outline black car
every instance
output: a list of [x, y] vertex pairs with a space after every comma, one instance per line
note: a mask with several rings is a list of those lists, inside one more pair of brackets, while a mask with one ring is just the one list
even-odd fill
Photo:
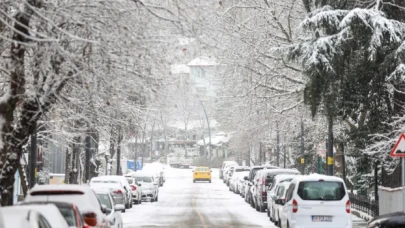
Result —
[[270, 165], [265, 165], [267, 166], [255, 166], [251, 168], [249, 175], [245, 180], [246, 180], [247, 184], [244, 188], [248, 187], [247, 188], [245, 191], [246, 194], [245, 201], [251, 205], [253, 205], [252, 207], [254, 207], [254, 202], [253, 201], [251, 192], [251, 188], [254, 184], [254, 178], [257, 172], [258, 171], [265, 168], [270, 169], [277, 169], [278, 167]]
[[396, 212], [394, 213], [387, 214], [379, 216], [378, 216], [374, 218], [368, 223], [367, 228], [405, 228], [405, 212]]

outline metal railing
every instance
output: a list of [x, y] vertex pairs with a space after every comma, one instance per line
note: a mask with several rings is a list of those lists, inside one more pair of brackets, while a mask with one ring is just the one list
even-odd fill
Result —
[[367, 214], [368, 215], [374, 217], [379, 215], [379, 205], [378, 201], [376, 201], [365, 196], [349, 193], [350, 203], [351, 201], [351, 207], [356, 210]]

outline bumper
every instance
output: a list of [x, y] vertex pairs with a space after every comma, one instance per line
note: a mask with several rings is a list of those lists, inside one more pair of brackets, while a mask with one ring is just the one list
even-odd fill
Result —
[[211, 178], [193, 178], [193, 181], [211, 181]]

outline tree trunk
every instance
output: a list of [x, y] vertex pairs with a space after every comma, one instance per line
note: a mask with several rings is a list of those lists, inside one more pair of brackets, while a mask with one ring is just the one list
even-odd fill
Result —
[[65, 181], [64, 179], [65, 184], [69, 184], [70, 182], [70, 178], [69, 178], [71, 170], [72, 160], [72, 154], [68, 148], [66, 150], [66, 155], [65, 153], [66, 158], [65, 161], [66, 159], [65, 166]]

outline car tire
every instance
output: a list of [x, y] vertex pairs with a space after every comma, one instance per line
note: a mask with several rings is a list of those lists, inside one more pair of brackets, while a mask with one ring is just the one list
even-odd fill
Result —
[[125, 213], [127, 211], [125, 209], [121, 211], [121, 213]]
[[155, 202], [158, 202], [158, 196], [156, 196]]
[[211, 180], [209, 180], [209, 183], [211, 183]]
[[152, 203], [156, 200], [153, 199], [151, 199], [151, 203]]
[[125, 203], [125, 209], [129, 209], [130, 208], [128, 203]]
[[193, 183], [196, 183], [195, 179], [194, 181], [193, 179]]
[[139, 204], [139, 202], [140, 201], [136, 200], [134, 202], [135, 205]]

